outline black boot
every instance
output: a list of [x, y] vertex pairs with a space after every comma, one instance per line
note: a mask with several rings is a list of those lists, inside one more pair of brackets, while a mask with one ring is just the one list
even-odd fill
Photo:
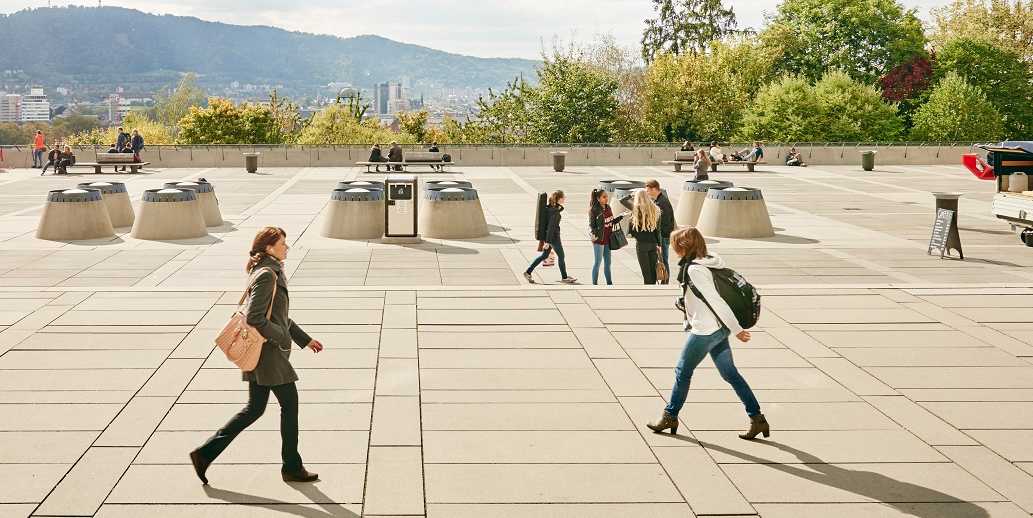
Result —
[[189, 456], [193, 465], [195, 472], [204, 485], [208, 485], [208, 480], [206, 476], [206, 471], [212, 462], [204, 458], [198, 450], [190, 452]]

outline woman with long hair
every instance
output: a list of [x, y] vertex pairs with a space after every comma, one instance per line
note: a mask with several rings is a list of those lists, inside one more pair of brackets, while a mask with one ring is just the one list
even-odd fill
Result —
[[568, 284], [576, 283], [576, 279], [567, 275], [564, 252], [560, 234], [560, 224], [562, 217], [561, 213], [564, 209], [565, 196], [562, 190], [556, 190], [549, 196], [546, 209], [548, 219], [546, 228], [545, 243], [542, 253], [532, 262], [524, 273], [525, 279], [530, 283], [534, 284], [533, 272], [536, 267], [548, 258], [551, 252], [555, 251], [561, 275], [561, 282]]
[[696, 154], [696, 159], [693, 166], [694, 167], [695, 175], [694, 180], [699, 181], [708, 180], [708, 172], [711, 166], [711, 161], [706, 150], [701, 148]]
[[636, 240], [636, 252], [645, 285], [652, 285], [657, 283], [657, 265], [661, 250], [660, 215], [660, 209], [642, 188], [635, 193], [629, 228], [629, 232]]
[[589, 225], [591, 232], [594, 256], [592, 271], [592, 285], [598, 285], [599, 268], [602, 263], [606, 285], [612, 285], [611, 266], [611, 254], [610, 241], [613, 225], [619, 222], [622, 216], [614, 217], [612, 210], [608, 203], [609, 195], [604, 189], [594, 189], [591, 194], [589, 217]]
[[254, 370], [243, 373], [243, 380], [248, 382], [248, 401], [246, 406], [201, 446], [189, 454], [197, 475], [204, 484], [208, 483], [206, 472], [209, 466], [240, 433], [263, 415], [271, 392], [276, 396], [280, 406], [282, 477], [286, 482], [314, 482], [319, 475], [306, 471], [298, 450], [298, 393], [296, 385], [298, 377], [290, 363], [291, 341], [316, 353], [323, 350], [323, 345], [309, 336], [288, 317], [289, 300], [286, 277], [283, 272], [283, 265], [289, 250], [284, 229], [276, 227], [265, 227], [258, 232], [253, 241], [246, 267], [250, 277], [247, 299], [247, 323], [258, 330], [265, 339], [258, 363]]
[[735, 336], [740, 342], [748, 342], [751, 338], [750, 332], [741, 328], [734, 313], [717, 291], [711, 268], [725, 268], [724, 260], [708, 253], [705, 239], [697, 229], [689, 227], [676, 230], [671, 237], [672, 248], [681, 257], [679, 278], [683, 291], [685, 316], [689, 327], [689, 333], [675, 370], [675, 380], [668, 403], [660, 419], [646, 425], [655, 432], [662, 432], [668, 429], [676, 435], [679, 423], [678, 415], [685, 402], [694, 370], [705, 356], [709, 354], [722, 378], [730, 384], [743, 404], [750, 419], [750, 429], [739, 437], [750, 441], [760, 434], [770, 437], [770, 427], [751, 388], [735, 366], [729, 341], [729, 336]]

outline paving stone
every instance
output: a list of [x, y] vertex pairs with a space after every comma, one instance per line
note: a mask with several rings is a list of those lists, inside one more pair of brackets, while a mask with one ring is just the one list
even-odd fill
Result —
[[893, 388], [1033, 388], [1033, 366], [1028, 367], [871, 367], [865, 370]]
[[981, 518], [1025, 518], [1027, 514], [1012, 503], [980, 502], [976, 503], [964, 502], [948, 503], [860, 503], [806, 504], [757, 504], [756, 509], [766, 518], [822, 518], [832, 516], [843, 518], [902, 518], [906, 517]]
[[17, 464], [48, 463], [70, 465], [77, 461], [82, 454], [87, 450], [99, 433], [95, 431], [77, 431], [64, 430], [48, 432], [34, 431], [30, 432], [14, 431], [0, 432], [0, 465], [7, 464]]
[[[297, 383], [299, 391], [314, 390], [360, 390], [367, 389], [372, 390], [374, 385], [374, 369], [295, 369], [300, 379]], [[200, 369], [188, 386], [188, 390], [224, 390], [239, 391], [245, 395], [247, 391], [247, 384], [243, 382], [240, 374], [227, 369]]]
[[[833, 403], [770, 403], [762, 402], [762, 408], [769, 421], [780, 430], [855, 430], [897, 429], [897, 425], [872, 408], [866, 403], [851, 402]], [[694, 430], [744, 430], [749, 422], [741, 403], [686, 403], [679, 415], [681, 420]]]
[[[946, 458], [930, 446], [906, 431], [900, 430], [872, 430], [796, 431], [780, 429], [772, 432], [772, 436], [778, 443], [802, 451], [826, 463], [889, 462], [947, 462]], [[754, 458], [761, 458], [768, 462], [791, 464], [801, 462], [789, 449], [783, 449], [766, 441], [743, 441], [735, 434], [724, 431], [695, 431], [694, 435], [710, 452], [716, 463], [749, 463]], [[720, 448], [710, 448], [711, 444]]]
[[653, 463], [655, 459], [637, 431], [425, 431], [424, 436], [424, 463], [474, 463], [495, 464], [518, 463], [560, 463], [565, 464], [588, 463]]
[[1033, 429], [1033, 402], [926, 402], [922, 405], [933, 413], [959, 429]]
[[126, 406], [99, 437], [96, 446], [143, 446], [176, 401], [175, 397], [135, 397]]
[[[328, 431], [307, 430], [300, 432], [299, 449], [308, 464], [341, 463], [365, 463], [368, 445], [368, 433], [364, 431]], [[190, 464], [187, 453], [205, 442], [215, 431], [160, 431], [153, 434], [133, 464]], [[279, 431], [253, 430], [249, 428], [238, 436], [231, 447], [225, 450], [217, 461], [223, 464], [278, 464], [282, 463], [278, 446], [280, 440]]]
[[[359, 518], [361, 510], [361, 504], [329, 504], [325, 503], [304, 505], [298, 504], [268, 503], [257, 505], [237, 505], [215, 504], [181, 504], [177, 505], [157, 504], [105, 504], [95, 516], [102, 518], [135, 518], [141, 516], [147, 516], [151, 518], [178, 518], [188, 514], [193, 518], [260, 518], [281, 517], [287, 515], [321, 517]], [[231, 491], [215, 489], [209, 489], [212, 499], [217, 502], [236, 497]]]
[[67, 333], [36, 332], [17, 344], [16, 349], [22, 350], [33, 349], [69, 349], [102, 350], [151, 349], [168, 350], [174, 348], [185, 336], [181, 333], [86, 333], [82, 334]]
[[877, 347], [881, 348], [900, 347], [912, 348], [917, 347], [986, 347], [987, 344], [967, 334], [953, 330], [929, 330], [899, 331], [878, 330], [866, 331], [852, 330], [836, 331], [808, 331], [808, 334], [830, 347]]
[[811, 362], [831, 377], [853, 392], [859, 395], [895, 395], [897, 392], [846, 359], [842, 358], [811, 358]]
[[425, 505], [423, 487], [423, 463], [419, 447], [371, 447], [370, 453], [363, 510], [365, 515], [410, 514], [423, 514]]
[[418, 336], [415, 329], [384, 329], [381, 333], [379, 353], [379, 357], [392, 358], [418, 358]]
[[514, 332], [504, 331], [482, 332], [468, 332], [464, 329], [445, 332], [425, 332], [422, 328], [419, 334], [419, 349], [493, 349], [498, 348], [515, 349], [522, 348], [545, 349], [569, 349], [580, 348], [578, 341], [569, 331], [553, 332]]
[[205, 311], [191, 310], [168, 310], [154, 311], [142, 310], [126, 311], [116, 310], [88, 311], [75, 310], [65, 313], [54, 321], [52, 325], [131, 325], [143, 322], [147, 322], [160, 325], [196, 325], [205, 314]]
[[167, 359], [154, 373], [154, 374], [141, 389], [139, 393], [140, 396], [179, 396], [196, 374], [202, 363], [201, 359]]
[[610, 502], [682, 502], [681, 497], [658, 464], [634, 464], [630, 465], [598, 464], [584, 465], [538, 464], [481, 465], [475, 464], [427, 464], [425, 468], [426, 498], [428, 503], [531, 503], [550, 502], [567, 503]]
[[952, 366], [969, 367], [1026, 366], [1023, 361], [999, 349], [991, 347], [977, 348], [973, 347], [961, 348], [925, 348], [847, 348], [838, 352], [858, 366], [943, 366], [948, 367]]
[[376, 384], [376, 395], [407, 396], [414, 396], [419, 394], [420, 386], [420, 375], [418, 367], [418, 361], [413, 359], [382, 358], [378, 364]]
[[1033, 476], [1021, 470], [983, 446], [942, 446], [938, 449], [963, 468], [1028, 512], [1033, 508]]
[[515, 349], [499, 350], [433, 350], [420, 351], [420, 367], [427, 369], [456, 368], [482, 368], [486, 369], [503, 368], [555, 368], [566, 369], [591, 367], [591, 362], [582, 350], [519, 350]]
[[621, 518], [629, 516], [648, 516], [652, 518], [690, 518], [694, 516], [687, 505], [674, 503], [666, 504], [629, 504], [625, 503], [603, 504], [551, 504], [431, 504], [427, 506], [428, 518], [477, 518], [488, 516], [503, 518], [564, 518], [574, 516], [589, 518]]
[[[370, 422], [371, 405], [358, 403], [354, 404], [339, 404], [307, 403], [301, 402], [299, 406], [299, 430], [368, 430]], [[240, 410], [240, 406], [232, 404], [176, 404], [162, 422], [158, 429], [164, 431], [208, 431], [218, 429]], [[279, 412], [274, 409], [268, 409], [248, 430], [279, 430]]]
[[743, 497], [739, 491], [702, 448], [672, 448], [662, 447], [653, 449], [656, 455], [694, 512], [699, 515], [755, 514], [754, 508]]
[[460, 311], [424, 309], [420, 308], [418, 312], [419, 325], [434, 324], [462, 325], [493, 324], [562, 324], [566, 323], [562, 314], [557, 309], [499, 310], [464, 310]]
[[370, 444], [376, 446], [394, 446], [421, 445], [421, 427], [420, 398], [412, 396], [377, 396], [373, 406], [372, 429]]
[[911, 432], [929, 444], [936, 445], [971, 445], [975, 442], [969, 437], [931, 413], [910, 400], [903, 397], [891, 396], [886, 397], [878, 396], [864, 398], [871, 404]]
[[[7, 464], [0, 472], [0, 484], [4, 486], [4, 491], [0, 493], [0, 503], [40, 503], [66, 473], [71, 466], [67, 464]], [[12, 507], [7, 510], [14, 510]]]
[[631, 359], [597, 359], [593, 361], [606, 382], [616, 396], [650, 396], [656, 394], [656, 390]]
[[424, 390], [523, 390], [532, 389], [539, 390], [560, 389], [593, 390], [597, 389], [609, 390], [596, 369], [426, 369], [420, 372], [420, 387]]
[[[733, 351], [734, 360], [737, 367], [780, 367], [784, 368], [803, 367], [812, 367], [812, 364], [802, 359], [795, 353], [787, 349], [754, 349], [747, 347], [740, 347]], [[631, 349], [628, 353], [638, 366], [646, 368], [674, 368], [680, 358], [680, 351], [668, 349], [643, 349]], [[699, 363], [699, 368], [714, 368], [710, 360]]]
[[543, 405], [518, 403], [504, 405], [472, 404], [422, 404], [422, 427], [424, 431], [435, 430], [628, 430], [633, 428], [621, 407], [617, 404], [605, 403], [560, 403], [550, 404], [543, 410]]
[[0, 409], [0, 415], [12, 417], [0, 421], [0, 431], [52, 431], [75, 430], [82, 431], [103, 430], [121, 409], [122, 404], [54, 404], [38, 405], [16, 404], [1, 404]]
[[125, 350], [117, 351], [28, 351], [14, 350], [6, 353], [0, 359], [0, 369], [104, 369], [127, 368], [155, 368], [168, 356], [166, 351]]
[[34, 514], [39, 515], [93, 515], [99, 508], [111, 490], [128, 467], [139, 450], [135, 448], [90, 448], [65, 477], [46, 498]]

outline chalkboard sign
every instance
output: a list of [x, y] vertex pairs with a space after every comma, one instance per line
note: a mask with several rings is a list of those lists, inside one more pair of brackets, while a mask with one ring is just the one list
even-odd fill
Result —
[[[941, 258], [949, 254], [949, 250], [954, 247], [961, 255], [960, 242], [960, 237], [957, 229], [955, 225], [956, 220], [954, 210], [940, 208], [937, 212], [933, 227], [931, 236], [927, 251], [927, 254], [932, 254], [934, 251], [938, 251]], [[963, 255], [959, 256], [963, 259]]]

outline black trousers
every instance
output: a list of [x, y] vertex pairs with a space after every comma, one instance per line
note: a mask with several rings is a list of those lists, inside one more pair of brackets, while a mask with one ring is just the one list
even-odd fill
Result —
[[295, 383], [272, 386], [265, 386], [249, 382], [249, 398], [246, 406], [201, 446], [198, 451], [205, 459], [213, 461], [227, 448], [237, 435], [261, 417], [267, 405], [270, 391], [275, 395], [279, 403], [281, 412], [280, 427], [282, 445], [281, 454], [283, 464], [282, 472], [297, 472], [304, 466], [298, 450], [298, 392]]
[[637, 240], [636, 245], [636, 253], [645, 285], [654, 285], [657, 281], [657, 276], [656, 267], [658, 260], [657, 245], [654, 243], [645, 243]]

